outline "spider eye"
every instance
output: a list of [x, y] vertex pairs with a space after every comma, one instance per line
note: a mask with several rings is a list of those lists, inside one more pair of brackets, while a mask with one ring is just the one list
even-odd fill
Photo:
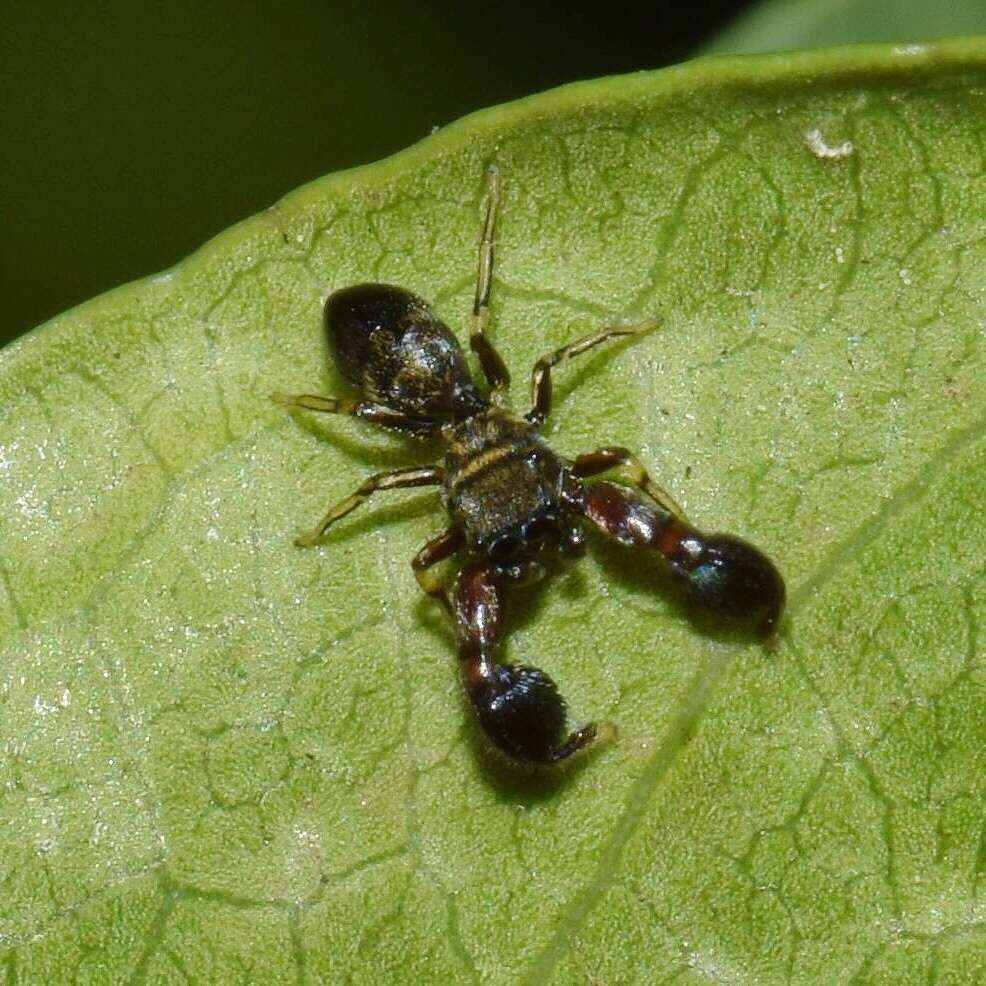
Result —
[[549, 514], [533, 518], [526, 526], [524, 530], [524, 535], [527, 540], [535, 543], [539, 543], [543, 542], [555, 533], [555, 518]]
[[524, 543], [521, 538], [511, 534], [499, 536], [491, 545], [488, 553], [491, 561], [499, 565], [509, 564], [519, 559], [524, 549]]

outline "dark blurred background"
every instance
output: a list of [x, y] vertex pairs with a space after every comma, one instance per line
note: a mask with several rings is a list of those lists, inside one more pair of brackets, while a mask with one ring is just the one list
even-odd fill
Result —
[[[295, 0], [263, 5], [244, 0], [166, 0], [155, 5], [123, 0], [0, 2], [0, 344], [109, 287], [167, 268], [220, 230], [268, 206], [293, 188], [322, 174], [372, 161], [399, 150], [470, 111], [579, 79], [657, 67], [687, 58], [709, 45], [740, 50], [849, 37], [846, 10], [862, 0], [770, 0], [765, 4], [720, 0], [687, 4], [649, 3], [425, 3]], [[776, 26], [776, 10], [810, 29], [752, 43], [765, 32], [755, 21], [765, 11]], [[900, 0], [869, 0], [886, 22], [866, 29], [867, 40], [903, 30], [887, 10]]]
[[0, 194], [4, 227], [0, 244], [0, 341], [10, 339], [80, 301], [121, 283], [172, 265], [219, 231], [273, 203], [293, 188], [326, 173], [382, 158], [473, 110], [583, 78], [655, 67], [685, 58], [744, 5], [733, 0], [711, 0], [691, 6], [545, 3], [368, 3], [363, 0], [291, 0], [261, 5], [242, 0], [171, 0], [155, 5], [124, 0], [16, 3], [0, 0]]

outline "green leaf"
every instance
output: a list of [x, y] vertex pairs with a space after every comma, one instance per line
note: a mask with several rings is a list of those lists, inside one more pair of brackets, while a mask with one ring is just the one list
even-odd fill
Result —
[[[10, 983], [743, 983], [972, 985], [986, 978], [986, 672], [983, 659], [986, 346], [986, 42], [974, 39], [914, 49], [861, 48], [804, 55], [703, 61], [667, 71], [578, 85], [473, 116], [385, 163], [320, 180], [217, 239], [171, 272], [101, 297], [22, 340], [0, 356], [0, 724], [0, 969]], [[486, 163], [496, 160], [504, 181], [492, 334], [514, 371], [517, 403], [526, 402], [526, 369], [544, 351], [604, 323], [659, 314], [661, 330], [562, 370], [547, 437], [569, 456], [605, 443], [631, 445], [702, 528], [731, 530], [761, 545], [787, 576], [790, 612], [776, 651], [699, 632], [655, 583], [655, 565], [594, 538], [588, 558], [518, 602], [506, 654], [555, 675], [577, 721], [613, 718], [620, 736], [571, 768], [536, 778], [499, 765], [483, 752], [460, 697], [450, 630], [417, 588], [407, 561], [444, 518], [432, 492], [382, 494], [308, 552], [291, 539], [374, 470], [433, 459], [435, 452], [349, 421], [286, 412], [266, 398], [273, 389], [344, 393], [322, 350], [319, 302], [330, 289], [373, 278], [398, 283], [429, 297], [460, 334], [467, 326]]]
[[733, 23], [704, 48], [706, 53], [764, 52], [794, 48], [863, 42], [915, 42], [986, 30], [986, 13], [980, 0], [953, 0], [946, 4], [930, 4], [920, 0], [764, 0], [749, 8]]

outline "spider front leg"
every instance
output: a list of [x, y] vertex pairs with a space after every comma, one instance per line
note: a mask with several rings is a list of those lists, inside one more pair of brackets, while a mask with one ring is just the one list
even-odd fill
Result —
[[783, 578], [770, 560], [754, 546], [730, 534], [706, 535], [668, 511], [658, 510], [639, 499], [628, 489], [606, 482], [586, 486], [581, 508], [585, 515], [607, 534], [622, 544], [656, 548], [667, 562], [671, 573], [686, 601], [697, 609], [726, 622], [749, 625], [765, 639], [774, 635], [782, 616], [786, 594]]
[[378, 491], [431, 485], [439, 485], [444, 482], [445, 471], [439, 467], [401, 469], [375, 474], [362, 483], [355, 492], [338, 503], [329, 510], [318, 525], [309, 533], [299, 536], [294, 542], [300, 547], [310, 547], [316, 544], [333, 524], [354, 510], [373, 494]]
[[548, 763], [563, 760], [592, 743], [597, 738], [597, 726], [590, 723], [566, 735], [566, 708], [554, 682], [547, 674], [536, 668], [498, 663], [497, 652], [503, 625], [503, 591], [488, 567], [480, 563], [464, 568], [458, 578], [454, 608], [462, 682], [484, 733], [497, 748], [513, 759], [534, 763]]

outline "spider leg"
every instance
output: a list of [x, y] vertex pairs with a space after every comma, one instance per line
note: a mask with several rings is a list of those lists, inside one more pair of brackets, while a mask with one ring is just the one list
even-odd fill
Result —
[[591, 477], [615, 467], [624, 466], [630, 482], [645, 493], [662, 509], [682, 520], [686, 520], [685, 513], [670, 494], [653, 481], [640, 460], [625, 447], [607, 446], [576, 457], [572, 471], [580, 478]]
[[638, 334], [648, 331], [656, 326], [657, 322], [651, 321], [634, 325], [619, 325], [606, 328], [561, 347], [546, 354], [536, 361], [532, 374], [532, 408], [525, 416], [528, 421], [538, 425], [544, 422], [550, 412], [552, 397], [552, 385], [551, 370], [561, 362], [579, 355], [612, 338]]
[[452, 526], [439, 535], [427, 542], [420, 550], [412, 561], [412, 567], [418, 583], [427, 594], [439, 601], [449, 616], [454, 618], [452, 605], [447, 591], [441, 579], [427, 569], [454, 554], [463, 545], [463, 534], [460, 527]]
[[309, 394], [291, 395], [275, 392], [270, 395], [272, 400], [287, 407], [295, 407], [325, 413], [341, 414], [359, 418], [392, 430], [402, 431], [414, 437], [422, 437], [436, 434], [440, 428], [440, 424], [429, 419], [412, 417], [372, 402], [344, 400]]
[[478, 355], [483, 372], [495, 394], [504, 390], [510, 385], [510, 375], [507, 366], [485, 333], [489, 323], [489, 305], [492, 286], [492, 275], [494, 263], [494, 236], [499, 197], [498, 170], [494, 164], [488, 168], [488, 197], [477, 263], [477, 274], [473, 310], [473, 325], [470, 340], [471, 349]]
[[294, 543], [301, 547], [310, 547], [317, 543], [334, 523], [354, 510], [377, 491], [441, 484], [444, 480], [444, 470], [439, 467], [401, 469], [375, 474], [364, 481], [355, 492], [332, 507], [316, 527], [306, 534], [299, 536]]

